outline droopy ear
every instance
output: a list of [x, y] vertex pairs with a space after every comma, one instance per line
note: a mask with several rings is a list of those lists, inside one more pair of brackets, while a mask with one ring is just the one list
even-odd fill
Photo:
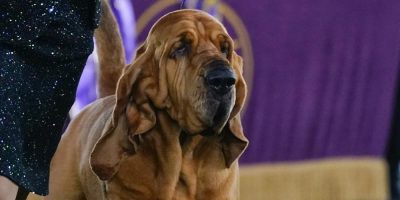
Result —
[[243, 130], [240, 119], [240, 112], [243, 106], [246, 96], [247, 89], [246, 88], [246, 84], [242, 75], [243, 71], [243, 62], [241, 57], [234, 52], [233, 51], [232, 64], [233, 68], [238, 78], [238, 79], [235, 85], [236, 97], [235, 104], [232, 111], [227, 124], [224, 128], [222, 132], [222, 149], [225, 159], [226, 167], [230, 167], [233, 162], [243, 153], [248, 144], [248, 139], [244, 136]]
[[155, 72], [151, 71], [156, 69], [153, 65], [151, 53], [146, 50], [146, 43], [138, 49], [137, 56], [133, 64], [125, 68], [125, 71], [118, 82], [116, 94], [116, 104], [113, 111], [111, 119], [101, 137], [95, 145], [91, 154], [90, 160], [90, 164], [95, 174], [102, 180], [108, 180], [112, 178], [119, 169], [120, 160], [137, 151], [134, 147], [134, 137], [140, 134], [147, 132], [155, 126], [156, 118], [149, 98], [148, 93], [155, 94], [153, 90], [157, 90], [155, 86], [156, 82], [154, 76]]

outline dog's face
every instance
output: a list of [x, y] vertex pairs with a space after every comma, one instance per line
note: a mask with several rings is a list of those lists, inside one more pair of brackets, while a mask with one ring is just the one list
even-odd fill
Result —
[[149, 40], [154, 47], [156, 63], [159, 63], [159, 68], [165, 68], [167, 86], [169, 101], [167, 108], [168, 112], [172, 118], [179, 122], [180, 126], [189, 134], [215, 134], [220, 132], [227, 121], [234, 106], [236, 98], [236, 93], [235, 84], [241, 76], [238, 72], [234, 70], [233, 61], [233, 41], [227, 33], [223, 26], [212, 17], [201, 12], [191, 11], [173, 13], [159, 21], [153, 28]]
[[[243, 105], [246, 94], [246, 86], [242, 74], [242, 59], [233, 51], [233, 42], [223, 26], [211, 16], [204, 12], [193, 10], [181, 10], [168, 14], [160, 19], [152, 28], [146, 40], [138, 50], [134, 62], [126, 67], [124, 72], [119, 80], [116, 93], [116, 104], [112, 116], [111, 123], [97, 143], [91, 155], [91, 164], [95, 173], [103, 180], [107, 180], [115, 174], [122, 156], [127, 155], [127, 149], [132, 149], [130, 142], [134, 143], [135, 137], [148, 132], [157, 125], [157, 112], [167, 113], [169, 117], [178, 124], [179, 129], [187, 134], [197, 134], [218, 136], [227, 168], [241, 155], [248, 143], [243, 133], [239, 113]], [[102, 153], [112, 151], [115, 155], [108, 158], [102, 158]], [[168, 126], [175, 126], [173, 123]]]

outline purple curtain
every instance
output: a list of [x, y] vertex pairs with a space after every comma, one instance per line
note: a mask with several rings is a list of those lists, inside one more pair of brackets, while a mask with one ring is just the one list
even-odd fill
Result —
[[242, 159], [243, 162], [267, 162], [297, 160], [337, 156], [382, 156], [388, 139], [399, 65], [400, 35], [400, 1], [382, 1], [346, 0], [328, 1], [306, 0], [270, 0], [248, 3], [244, 6], [239, 1], [228, 1], [240, 13], [251, 35], [255, 59], [255, 73], [249, 105], [244, 118], [245, 129], [251, 142], [249, 148]]

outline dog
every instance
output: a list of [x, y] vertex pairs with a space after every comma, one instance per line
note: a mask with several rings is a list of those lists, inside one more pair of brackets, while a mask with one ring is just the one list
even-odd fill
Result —
[[63, 136], [51, 163], [49, 193], [46, 199], [65, 200], [87, 199], [92, 200], [110, 199], [149, 200], [231, 200], [239, 199], [238, 176], [238, 159], [248, 145], [248, 141], [243, 132], [240, 119], [240, 113], [246, 97], [246, 85], [242, 75], [243, 69], [242, 59], [234, 50], [234, 44], [223, 25], [207, 13], [197, 10], [185, 9], [169, 13], [159, 19], [151, 29], [146, 40], [138, 49], [133, 63], [125, 66], [121, 42], [117, 31], [113, 30], [116, 26], [108, 6], [103, 11], [102, 22], [95, 34], [100, 51], [100, 98], [88, 106], [71, 122]]

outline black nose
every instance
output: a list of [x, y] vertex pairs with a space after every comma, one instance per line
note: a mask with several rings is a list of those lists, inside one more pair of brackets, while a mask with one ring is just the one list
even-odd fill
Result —
[[214, 67], [209, 70], [205, 78], [208, 85], [212, 90], [219, 94], [225, 94], [231, 90], [236, 81], [236, 77], [232, 70], [226, 67]]

